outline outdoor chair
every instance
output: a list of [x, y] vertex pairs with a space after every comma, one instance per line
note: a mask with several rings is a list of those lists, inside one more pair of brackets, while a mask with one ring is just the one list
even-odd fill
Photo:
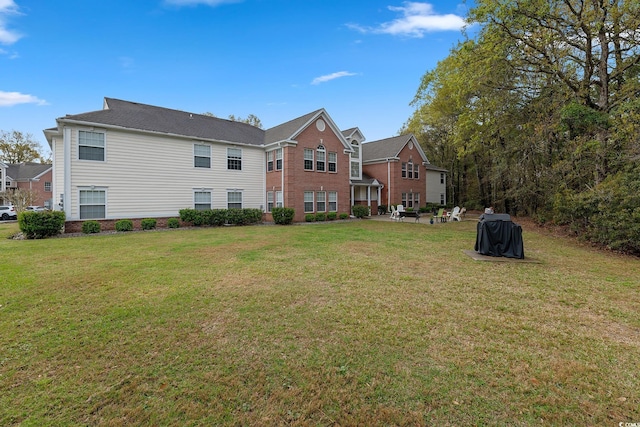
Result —
[[456, 206], [453, 210], [450, 215], [450, 219], [453, 221], [461, 221], [462, 219], [460, 215], [461, 215], [461, 212], [460, 207]]
[[440, 208], [434, 218], [437, 222], [438, 219], [440, 222], [446, 222], [446, 219], [444, 215], [444, 208]]

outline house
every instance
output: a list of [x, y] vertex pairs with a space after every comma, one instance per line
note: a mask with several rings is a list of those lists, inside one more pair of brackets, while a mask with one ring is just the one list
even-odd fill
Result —
[[16, 164], [9, 164], [0, 162], [0, 192], [10, 192], [19, 189], [30, 190], [34, 197], [31, 201], [31, 204], [51, 208], [52, 204], [52, 165], [28, 162]]
[[[374, 212], [384, 191], [384, 182], [363, 169], [365, 138], [357, 127], [343, 132], [323, 108], [265, 130], [243, 123], [187, 112], [105, 97], [101, 110], [61, 117], [56, 120], [57, 126], [44, 131], [53, 155], [53, 181], [54, 207], [66, 212], [67, 228], [87, 219], [112, 221], [123, 218], [174, 218], [182, 208], [208, 209], [255, 208], [265, 211], [265, 220], [270, 220], [273, 207], [291, 207], [296, 211], [294, 221], [304, 221], [305, 214], [321, 212], [349, 213], [353, 204], [368, 204]], [[428, 163], [418, 146], [409, 151], [423, 162]], [[414, 199], [411, 192], [411, 203], [419, 202], [421, 198]]]
[[362, 163], [363, 173], [370, 177], [376, 177], [375, 182], [383, 188], [379, 195], [380, 204], [389, 206], [401, 204], [408, 208], [417, 208], [428, 203], [434, 203], [445, 204], [445, 186], [440, 184], [440, 173], [446, 174], [446, 170], [430, 164], [425, 154], [414, 135], [407, 134], [362, 144]]

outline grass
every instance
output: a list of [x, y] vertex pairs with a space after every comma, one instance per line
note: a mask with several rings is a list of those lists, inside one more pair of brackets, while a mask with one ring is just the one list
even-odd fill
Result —
[[[616, 425], [620, 422], [640, 422], [640, 264], [637, 259], [596, 251], [528, 227], [524, 231], [525, 254], [541, 261], [537, 264], [475, 262], [462, 253], [475, 242], [475, 221], [432, 225], [364, 220], [299, 226], [230, 227], [119, 234], [29, 241], [0, 239], [0, 425], [385, 425]], [[16, 224], [0, 224], [0, 238], [16, 232]]]

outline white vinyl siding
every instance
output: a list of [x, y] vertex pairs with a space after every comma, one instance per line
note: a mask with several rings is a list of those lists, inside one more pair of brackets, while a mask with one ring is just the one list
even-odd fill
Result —
[[[262, 147], [242, 146], [242, 171], [227, 171], [227, 144], [205, 144], [211, 147], [211, 168], [194, 168], [194, 144], [192, 140], [168, 136], [134, 133], [110, 129], [108, 135], [108, 162], [77, 161], [78, 151], [77, 132], [71, 132], [70, 193], [64, 196], [68, 199], [67, 220], [79, 220], [78, 187], [108, 187], [108, 200], [107, 219], [158, 217], [176, 217], [181, 209], [194, 207], [194, 190], [203, 188], [212, 190], [211, 208], [227, 208], [227, 188], [243, 188], [243, 207], [260, 209], [264, 204], [265, 175], [264, 170], [265, 151]], [[60, 167], [56, 167], [54, 183], [55, 192], [53, 196], [55, 205], [59, 202], [60, 194], [64, 192], [64, 176], [61, 162]], [[60, 154], [56, 143], [56, 157]]]

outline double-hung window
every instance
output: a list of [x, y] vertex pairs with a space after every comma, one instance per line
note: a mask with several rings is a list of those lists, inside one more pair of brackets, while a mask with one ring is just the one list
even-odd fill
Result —
[[322, 172], [326, 171], [326, 154], [325, 147], [321, 145], [317, 148], [317, 157], [316, 170]]
[[402, 178], [406, 178], [407, 176], [407, 163], [403, 162], [401, 168]]
[[227, 194], [227, 208], [230, 209], [242, 209], [242, 192], [238, 191], [228, 191]]
[[308, 213], [309, 212], [314, 212], [314, 192], [310, 191], [305, 191], [304, 194], [304, 212]]
[[106, 190], [87, 189], [87, 190], [79, 190], [79, 199], [80, 219], [102, 219], [106, 218]]
[[406, 176], [410, 179], [413, 179], [413, 163], [411, 162], [410, 161], [407, 165], [407, 172], [408, 176]]
[[276, 191], [276, 207], [280, 207], [279, 208], [283, 207], [283, 192], [281, 191]]
[[199, 190], [194, 192], [194, 210], [207, 210], [211, 209], [211, 201], [212, 199], [210, 190]]
[[51, 192], [52, 190], [52, 183], [49, 181], [45, 181], [44, 184], [44, 191], [47, 192]]
[[266, 153], [267, 155], [267, 171], [273, 171], [274, 167], [274, 152], [272, 151], [270, 151]]
[[319, 212], [325, 212], [326, 210], [326, 192], [322, 191], [321, 192], [317, 192], [316, 197], [317, 197], [316, 204], [316, 211]]
[[87, 131], [80, 130], [78, 133], [78, 158], [82, 160], [105, 161], [105, 133], [101, 132]]
[[314, 157], [314, 153], [313, 149], [304, 148], [304, 170], [313, 170]]
[[415, 179], [419, 179], [419, 164], [414, 164], [414, 177]]
[[227, 170], [242, 170], [242, 150], [237, 148], [227, 148]]
[[331, 172], [337, 172], [337, 153], [335, 152], [329, 152], [328, 155], [328, 171]]
[[282, 170], [282, 163], [283, 155], [282, 148], [279, 148], [275, 150], [276, 166], [276, 170]]
[[267, 191], [267, 212], [272, 212], [272, 210], [274, 206], [274, 193], [273, 191], [269, 191], [268, 193]]
[[199, 168], [211, 168], [211, 146], [204, 144], [194, 144], [194, 167]]
[[329, 191], [328, 194], [329, 205], [329, 209], [327, 209], [331, 212], [337, 212], [337, 200], [338, 200], [336, 191]]

